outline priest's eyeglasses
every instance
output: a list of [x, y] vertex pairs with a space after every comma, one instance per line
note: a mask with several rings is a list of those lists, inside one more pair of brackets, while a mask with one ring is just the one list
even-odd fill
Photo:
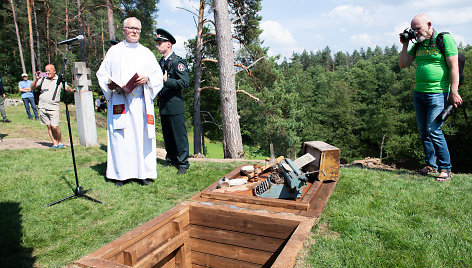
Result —
[[125, 26], [124, 28], [129, 30], [132, 31], [140, 32], [141, 30], [141, 28], [133, 27], [129, 27]]

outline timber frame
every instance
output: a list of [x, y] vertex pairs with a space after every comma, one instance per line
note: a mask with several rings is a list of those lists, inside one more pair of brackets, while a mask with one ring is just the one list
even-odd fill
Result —
[[[265, 198], [217, 191], [216, 186], [218, 182], [214, 183], [188, 201], [182, 203], [136, 228], [92, 253], [76, 261], [74, 267], [234, 267], [274, 267], [285, 268], [294, 266], [298, 254], [303, 247], [305, 239], [310, 235], [313, 225], [318, 222], [319, 217], [340, 177], [339, 169], [340, 149], [323, 142], [305, 142], [303, 146], [304, 153], [309, 153], [316, 157], [311, 170], [323, 169], [326, 175], [320, 174], [304, 194], [300, 200], [285, 200]], [[236, 178], [240, 173], [240, 166], [226, 175], [227, 178]]]

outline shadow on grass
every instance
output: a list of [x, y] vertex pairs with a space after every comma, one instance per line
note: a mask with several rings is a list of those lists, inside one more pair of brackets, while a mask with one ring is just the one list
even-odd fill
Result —
[[0, 209], [0, 262], [2, 267], [34, 267], [35, 257], [32, 256], [33, 249], [21, 246], [21, 243], [23, 235], [21, 221], [22, 223], [20, 204], [16, 202], [0, 202]]
[[38, 142], [36, 143], [42, 146], [49, 147], [50, 147], [54, 144], [51, 142]]
[[107, 145], [103, 144], [100, 144], [100, 150], [104, 150], [102, 151], [107, 152]]
[[158, 165], [164, 166], [168, 163], [166, 161], [158, 158], [156, 158], [156, 161]]
[[[103, 176], [103, 177], [106, 182], [106, 174], [107, 162], [104, 162], [100, 163], [91, 167], [94, 170], [101, 176]], [[106, 145], [105, 147], [105, 152], [106, 150]]]

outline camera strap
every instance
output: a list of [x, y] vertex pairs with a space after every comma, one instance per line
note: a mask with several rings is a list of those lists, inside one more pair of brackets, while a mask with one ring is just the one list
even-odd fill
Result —
[[41, 80], [40, 84], [38, 85], [34, 91], [36, 92], [40, 92], [42, 89], [42, 85], [44, 81], [45, 77], [44, 76]]
[[[424, 43], [424, 41], [422, 42], [417, 42], [415, 43], [413, 49], [414, 49], [414, 53], [416, 56], [416, 52], [418, 48], [420, 45], [424, 47], [426, 47]], [[433, 32], [431, 38], [429, 40], [429, 47], [433, 47], [433, 39], [435, 38], [436, 32], [433, 27]]]
[[433, 39], [434, 39], [436, 35], [436, 32], [433, 27], [433, 32], [431, 37], [429, 41], [429, 47], [433, 47]]
[[466, 126], [470, 125], [469, 124], [467, 115], [466, 110], [466, 108], [464, 104], [462, 105], [462, 109], [466, 123]]

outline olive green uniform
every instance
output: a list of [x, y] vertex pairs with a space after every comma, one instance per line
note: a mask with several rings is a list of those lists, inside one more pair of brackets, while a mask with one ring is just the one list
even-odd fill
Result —
[[174, 52], [165, 61], [163, 56], [159, 63], [163, 71], [167, 71], [168, 78], [159, 94], [159, 107], [163, 134], [166, 152], [166, 162], [175, 165], [179, 167], [188, 168], [190, 164], [188, 160], [189, 156], [189, 147], [186, 127], [185, 124], [185, 114], [184, 103], [182, 95], [182, 89], [189, 87], [189, 78], [185, 62], [178, 56]]

